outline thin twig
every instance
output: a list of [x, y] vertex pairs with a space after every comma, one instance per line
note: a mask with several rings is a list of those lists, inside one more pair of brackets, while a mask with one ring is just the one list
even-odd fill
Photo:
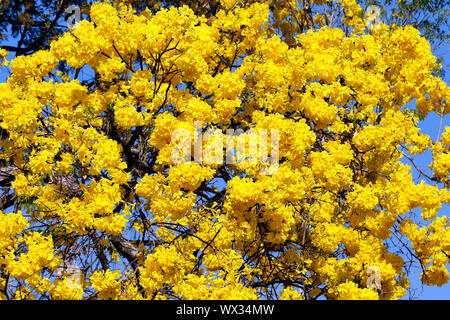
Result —
[[420, 169], [418, 167], [411, 156], [410, 156], [405, 153], [403, 153], [404, 156], [411, 161], [411, 162], [415, 168], [419, 173], [427, 178], [432, 181], [436, 181], [436, 179], [427, 174]]
[[439, 142], [440, 137], [443, 123], [443, 119], [444, 115], [443, 108], [440, 113], [440, 123], [437, 137], [436, 142]]

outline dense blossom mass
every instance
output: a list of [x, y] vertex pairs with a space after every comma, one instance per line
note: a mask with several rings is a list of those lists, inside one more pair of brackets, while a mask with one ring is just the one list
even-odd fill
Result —
[[[419, 131], [418, 122], [432, 112], [444, 117], [450, 113], [448, 86], [434, 71], [437, 63], [428, 42], [414, 27], [379, 24], [367, 29], [368, 18], [355, 0], [321, 1], [296, 1], [245, 1], [223, 0], [216, 3], [213, 14], [203, 14], [193, 5], [162, 7], [135, 11], [132, 1], [95, 2], [88, 10], [88, 16], [42, 50], [7, 61], [7, 51], [0, 50], [1, 65], [12, 73], [0, 87], [0, 180], [3, 188], [9, 188], [0, 213], [0, 297], [4, 299], [237, 299], [317, 299], [397, 299], [405, 296], [410, 285], [408, 267], [412, 261], [421, 267], [421, 281], [427, 285], [444, 285], [449, 279], [447, 265], [450, 252], [450, 219], [442, 215], [441, 206], [449, 204], [450, 130], [444, 123], [438, 141]], [[270, 175], [260, 170], [270, 164], [262, 162], [209, 163], [196, 161], [173, 163], [173, 152], [178, 142], [172, 135], [178, 128], [191, 132], [191, 157], [193, 161], [199, 121], [203, 130], [216, 129], [225, 137], [227, 129], [278, 129], [279, 165]], [[433, 157], [422, 183], [413, 179], [414, 157], [429, 151]], [[346, 12], [339, 27], [327, 24], [319, 9], [332, 4]], [[214, 138], [201, 140], [200, 152], [208, 149]], [[69, 265], [81, 272], [70, 272]]]

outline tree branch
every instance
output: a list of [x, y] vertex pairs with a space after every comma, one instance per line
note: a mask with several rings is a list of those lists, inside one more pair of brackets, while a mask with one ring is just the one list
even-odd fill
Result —
[[0, 210], [2, 211], [14, 205], [15, 201], [17, 198], [17, 197], [16, 193], [12, 193], [6, 195], [1, 198], [0, 199]]
[[306, 20], [307, 24], [307, 28], [312, 30], [314, 29], [314, 25], [313, 20], [311, 7], [310, 0], [303, 0], [303, 3]]

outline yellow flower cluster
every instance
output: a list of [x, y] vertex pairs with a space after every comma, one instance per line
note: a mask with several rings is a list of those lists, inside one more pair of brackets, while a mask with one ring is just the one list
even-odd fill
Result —
[[0, 66], [5, 66], [9, 64], [9, 63], [6, 59], [6, 58], [8, 55], [9, 54], [8, 51], [4, 50], [5, 49], [0, 49]]
[[0, 233], [0, 252], [3, 256], [7, 251], [11, 251], [15, 248], [17, 236], [22, 233], [23, 230], [28, 227], [28, 223], [25, 217], [22, 216], [20, 211], [16, 213], [6, 214], [0, 211], [0, 223], [2, 227]]
[[449, 279], [449, 273], [446, 266], [448, 259], [446, 253], [450, 248], [450, 232], [448, 231], [449, 221], [447, 217], [439, 217], [433, 220], [428, 228], [423, 227], [419, 228], [411, 219], [403, 220], [400, 231], [409, 238], [413, 248], [425, 267], [421, 276], [421, 280], [428, 285], [434, 285], [441, 286], [447, 283]]
[[27, 252], [17, 256], [12, 252], [5, 258], [6, 266], [6, 271], [14, 278], [26, 280], [29, 284], [34, 286], [38, 285], [41, 279], [41, 273], [44, 267], [54, 269], [60, 265], [61, 263], [60, 259], [56, 257], [53, 252], [53, 242], [51, 237], [44, 237], [40, 234], [36, 232], [29, 233], [18, 239], [18, 242], [23, 243], [27, 248]]
[[101, 299], [116, 299], [120, 297], [121, 289], [121, 284], [120, 280], [116, 280], [121, 276], [121, 272], [118, 270], [112, 271], [108, 270], [105, 272], [97, 271], [91, 275], [90, 279], [92, 287], [98, 292], [98, 297]]
[[449, 180], [450, 164], [450, 131], [448, 126], [445, 131], [442, 135], [441, 141], [434, 144], [431, 148], [433, 155], [433, 160], [429, 167], [433, 170], [434, 176], [442, 182], [447, 184]]
[[[173, 285], [183, 280], [184, 274], [188, 269], [193, 267], [192, 262], [184, 258], [174, 247], [169, 248], [157, 247], [155, 252], [148, 256], [144, 264], [144, 267], [141, 274], [142, 276], [142, 285], [149, 294], [157, 295], [159, 290], [164, 284]], [[163, 296], [158, 298], [163, 298], [165, 294], [159, 294]]]
[[[127, 1], [95, 2], [89, 8], [90, 21], [82, 20], [76, 27], [50, 43], [50, 49], [19, 57], [10, 62], [11, 75], [0, 87], [0, 162], [14, 168], [11, 190], [16, 196], [17, 213], [0, 214], [0, 273], [23, 285], [5, 292], [16, 298], [47, 296], [57, 299], [79, 299], [94, 291], [100, 299], [248, 299], [273, 298], [277, 292], [284, 299], [309, 299], [321, 296], [332, 299], [397, 299], [405, 296], [408, 285], [403, 258], [386, 245], [391, 242], [413, 246], [407, 250], [423, 266], [422, 283], [441, 286], [449, 281], [447, 266], [450, 244], [448, 218], [438, 215], [443, 203], [449, 204], [450, 134], [448, 126], [436, 143], [418, 129], [418, 118], [432, 112], [449, 116], [449, 87], [432, 72], [437, 63], [426, 40], [413, 28], [381, 25], [366, 33], [367, 23], [356, 0], [310, 1], [317, 6], [340, 3], [345, 11], [344, 23], [350, 32], [326, 26], [321, 16], [315, 16], [316, 30], [305, 32], [306, 13], [292, 1], [225, 1], [219, 1], [214, 16], [196, 14], [199, 5], [164, 8], [165, 4], [154, 1], [156, 10], [135, 11]], [[268, 142], [267, 156], [276, 162], [269, 173], [263, 171], [271, 161], [251, 163], [248, 156], [240, 163], [197, 161], [177, 162], [172, 155], [179, 142], [173, 135], [181, 130], [190, 134], [185, 158], [194, 160], [196, 153], [208, 154], [217, 141], [204, 139], [210, 129], [218, 131], [219, 149], [224, 148], [228, 129], [246, 131], [245, 149], [250, 152], [250, 130], [267, 131], [267, 142], [278, 136], [275, 150]], [[412, 167], [404, 164], [404, 159], [429, 151], [433, 154], [431, 182], [415, 183]], [[55, 270], [69, 259], [86, 260], [80, 286], [72, 286], [70, 274], [56, 275]], [[93, 73], [90, 81], [76, 79], [80, 73]], [[415, 102], [414, 111], [403, 108], [408, 102]], [[258, 136], [258, 146], [263, 144], [264, 137]], [[8, 54], [1, 50], [0, 61]], [[0, 290], [6, 286], [0, 278]]]

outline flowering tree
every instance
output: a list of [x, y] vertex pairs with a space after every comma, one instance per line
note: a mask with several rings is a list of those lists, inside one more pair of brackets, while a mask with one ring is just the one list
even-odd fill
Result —
[[[0, 297], [8, 299], [175, 299], [318, 299], [395, 299], [405, 296], [409, 283], [409, 264], [416, 263], [422, 268], [421, 281], [427, 285], [443, 285], [450, 279], [446, 266], [450, 249], [449, 218], [437, 215], [443, 203], [449, 204], [450, 130], [443, 127], [436, 142], [419, 130], [418, 122], [432, 112], [444, 116], [450, 112], [448, 86], [434, 72], [439, 67], [426, 39], [412, 26], [385, 25], [352, 0], [326, 1], [221, 1], [152, 2], [151, 10], [138, 1], [94, 2], [88, 9], [89, 20], [82, 20], [41, 50], [6, 61], [7, 51], [0, 51], [2, 62], [12, 73], [0, 87], [0, 183], [3, 193], [0, 203]], [[432, 151], [431, 175], [419, 168], [412, 156]], [[413, 181], [412, 167], [425, 177], [419, 185]]]

